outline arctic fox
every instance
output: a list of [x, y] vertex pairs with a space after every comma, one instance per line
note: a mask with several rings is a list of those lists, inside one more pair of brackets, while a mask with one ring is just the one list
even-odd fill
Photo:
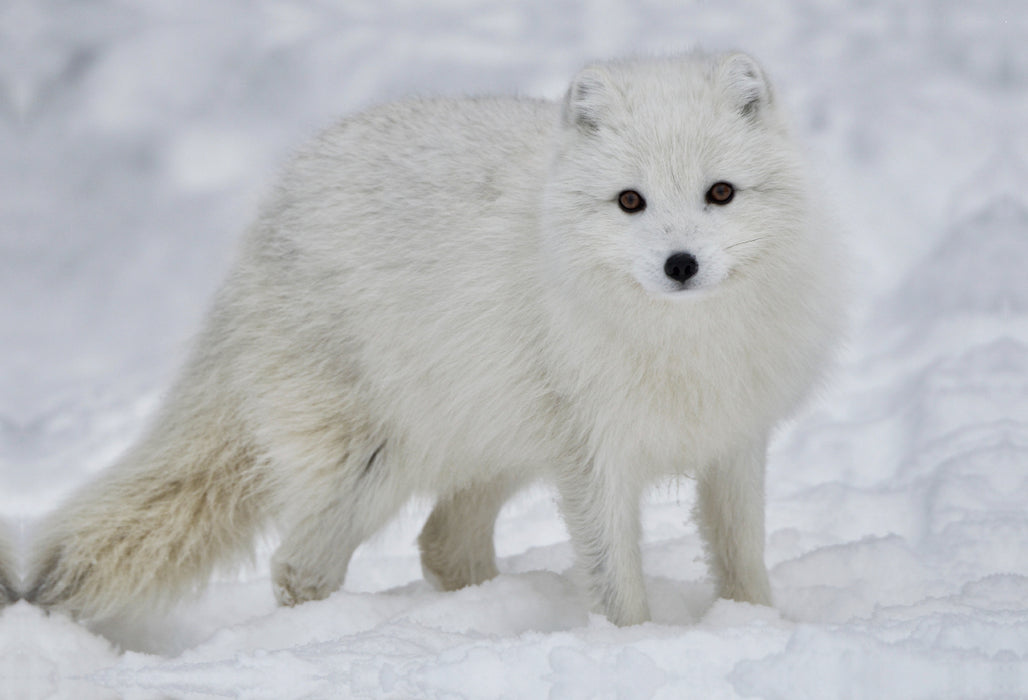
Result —
[[417, 492], [439, 499], [419, 538], [424, 575], [444, 590], [478, 583], [496, 575], [493, 524], [505, 499], [537, 475], [552, 479], [593, 606], [619, 626], [649, 619], [640, 554], [640, 500], [645, 486], [662, 475], [685, 474], [698, 480], [697, 513], [721, 596], [761, 604], [772, 603], [763, 554], [765, 452], [770, 429], [801, 401], [819, 375], [837, 327], [833, 229], [822, 221], [764, 71], [746, 54], [674, 56], [592, 64], [575, 76], [562, 102], [501, 98], [407, 100], [382, 106], [337, 123], [297, 156], [243, 241], [240, 257], [214, 304], [195, 351], [148, 434], [117, 463], [40, 525], [25, 595], [30, 601], [84, 618], [103, 617], [171, 599], [204, 582], [214, 567], [247, 553], [259, 528], [274, 523], [283, 535], [271, 564], [274, 593], [283, 606], [324, 598], [342, 585], [352, 552]]

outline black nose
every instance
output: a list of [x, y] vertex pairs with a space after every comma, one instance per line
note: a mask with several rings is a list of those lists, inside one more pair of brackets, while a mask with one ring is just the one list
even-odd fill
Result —
[[695, 275], [698, 270], [698, 263], [696, 259], [692, 254], [685, 252], [676, 252], [667, 258], [664, 267], [665, 274], [671, 279], [680, 283], [684, 283]]

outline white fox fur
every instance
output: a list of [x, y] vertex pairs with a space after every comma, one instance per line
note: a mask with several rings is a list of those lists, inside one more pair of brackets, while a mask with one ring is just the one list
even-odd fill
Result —
[[[449, 590], [494, 577], [493, 523], [506, 497], [537, 475], [552, 479], [593, 603], [617, 625], [649, 618], [640, 559], [640, 498], [645, 485], [664, 474], [688, 474], [699, 480], [698, 517], [722, 596], [762, 604], [772, 602], [763, 556], [765, 450], [771, 428], [798, 405], [817, 378], [838, 325], [834, 232], [821, 217], [763, 71], [748, 55], [695, 55], [593, 64], [576, 76], [563, 103], [513, 98], [411, 100], [384, 105], [334, 125], [297, 156], [251, 230], [186, 368], [146, 438], [40, 525], [25, 595], [40, 605], [91, 618], [136, 610], [203, 584], [214, 566], [250, 552], [256, 530], [273, 521], [283, 535], [272, 562], [274, 593], [283, 605], [323, 598], [342, 585], [351, 553], [416, 492], [429, 492], [440, 499], [419, 539], [425, 576]], [[696, 274], [683, 283], [664, 270], [669, 255], [684, 251], [696, 258]], [[716, 181], [734, 185], [734, 199], [722, 206], [705, 198]], [[617, 202], [625, 189], [640, 193], [646, 209], [628, 214]]]

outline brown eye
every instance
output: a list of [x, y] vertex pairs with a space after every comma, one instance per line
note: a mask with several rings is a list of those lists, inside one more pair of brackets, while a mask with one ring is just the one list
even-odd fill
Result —
[[646, 203], [643, 197], [637, 192], [633, 190], [625, 190], [619, 194], [617, 202], [620, 208], [627, 213], [638, 213], [645, 209]]
[[711, 204], [724, 205], [732, 201], [735, 191], [733, 185], [727, 182], [720, 181], [712, 185], [706, 194], [706, 201]]

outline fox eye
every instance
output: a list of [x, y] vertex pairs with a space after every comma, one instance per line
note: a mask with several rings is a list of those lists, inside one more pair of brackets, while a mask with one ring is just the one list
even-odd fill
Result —
[[732, 201], [735, 193], [734, 187], [731, 183], [720, 181], [713, 184], [706, 193], [705, 198], [708, 204], [725, 205]]
[[619, 193], [617, 201], [619, 206], [625, 213], [638, 213], [645, 209], [646, 205], [645, 199], [637, 191], [631, 190], [626, 190]]

